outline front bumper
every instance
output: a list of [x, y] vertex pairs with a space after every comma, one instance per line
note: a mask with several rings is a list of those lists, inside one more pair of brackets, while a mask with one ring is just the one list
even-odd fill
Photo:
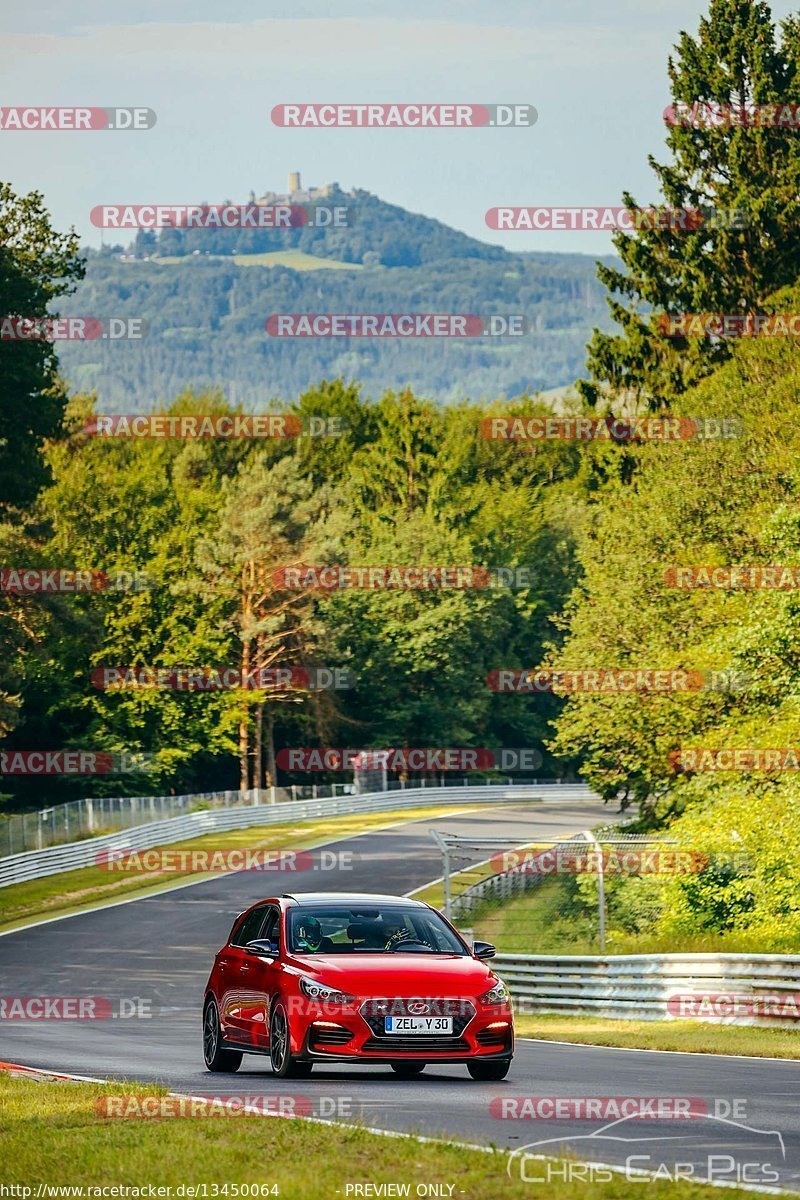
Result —
[[385, 1034], [382, 1012], [367, 1007], [380, 1005], [381, 1001], [369, 1000], [345, 1008], [333, 1015], [328, 1007], [318, 1015], [309, 1011], [304, 1032], [293, 1052], [308, 1060], [327, 1060], [385, 1063], [395, 1061], [447, 1062], [462, 1063], [477, 1058], [507, 1058], [513, 1056], [514, 1044], [513, 1016], [510, 1005], [483, 1006], [474, 1000], [450, 1002], [462, 1005], [462, 1011], [453, 1015], [453, 1034], [418, 1035]]

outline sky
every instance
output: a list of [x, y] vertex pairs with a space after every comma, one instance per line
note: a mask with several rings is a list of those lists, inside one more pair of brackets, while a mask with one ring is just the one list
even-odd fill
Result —
[[[279, 6], [270, 0], [237, 0], [236, 7], [209, 0], [140, 0], [134, 5], [76, 0], [67, 5], [33, 0], [27, 8], [0, 3], [2, 105], [145, 106], [157, 111], [157, 125], [152, 130], [79, 132], [0, 131], [0, 176], [20, 192], [42, 190], [58, 229], [74, 225], [86, 244], [99, 245], [100, 234], [89, 222], [95, 204], [218, 202], [285, 188], [289, 170], [300, 170], [305, 187], [337, 180], [346, 190], [356, 186], [508, 249], [605, 253], [613, 248], [606, 233], [562, 230], [501, 233], [486, 228], [485, 212], [499, 205], [617, 205], [626, 189], [642, 204], [659, 200], [646, 155], [665, 156], [663, 110], [670, 100], [665, 64], [681, 29], [695, 33], [707, 0], [558, 0], [507, 0], [497, 7], [488, 0], [341, 0], [335, 5], [309, 0]], [[271, 109], [282, 102], [532, 103], [540, 114], [534, 127], [505, 129], [284, 129], [271, 124]], [[795, 7], [778, 0], [771, 6], [777, 22]]]

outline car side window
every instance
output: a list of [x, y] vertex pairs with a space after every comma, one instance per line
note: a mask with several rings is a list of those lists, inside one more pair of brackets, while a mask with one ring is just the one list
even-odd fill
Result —
[[254, 939], [258, 938], [265, 916], [269, 910], [264, 905], [252, 910], [244, 919], [240, 925], [238, 930], [231, 939], [231, 945], [242, 947]]

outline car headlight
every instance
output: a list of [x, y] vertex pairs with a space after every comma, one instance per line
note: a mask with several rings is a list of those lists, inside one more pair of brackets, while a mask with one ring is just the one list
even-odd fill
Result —
[[329, 987], [307, 976], [301, 976], [300, 981], [300, 987], [306, 996], [318, 1001], [334, 1004], [346, 1004], [353, 1001], [354, 997], [335, 988]]
[[508, 1003], [510, 999], [510, 994], [505, 984], [501, 980], [496, 979], [491, 988], [487, 991], [478, 997], [479, 1002], [485, 1005], [499, 1005]]

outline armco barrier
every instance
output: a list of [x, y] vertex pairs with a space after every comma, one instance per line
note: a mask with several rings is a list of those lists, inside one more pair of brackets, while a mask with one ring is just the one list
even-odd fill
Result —
[[[754, 954], [674, 954], [604, 956], [497, 955], [491, 963], [510, 989], [519, 1013], [546, 1013], [599, 1016], [609, 1018], [648, 1020], [665, 1019], [681, 1015], [667, 1006], [671, 996], [693, 994], [697, 999], [708, 995], [724, 998], [694, 1013], [720, 1023], [792, 1027], [800, 1031], [799, 1017], [748, 1015], [743, 1011], [752, 1007], [755, 1012], [800, 1012], [800, 955]], [[748, 998], [735, 1004], [729, 997]]]
[[412, 808], [422, 805], [475, 805], [548, 799], [585, 800], [594, 795], [586, 785], [510, 785], [415, 788], [371, 794], [202, 811], [132, 827], [120, 832], [0, 858], [0, 888], [57, 873], [94, 865], [99, 851], [112, 849], [143, 850], [192, 838], [216, 831], [288, 823], [329, 816]]

